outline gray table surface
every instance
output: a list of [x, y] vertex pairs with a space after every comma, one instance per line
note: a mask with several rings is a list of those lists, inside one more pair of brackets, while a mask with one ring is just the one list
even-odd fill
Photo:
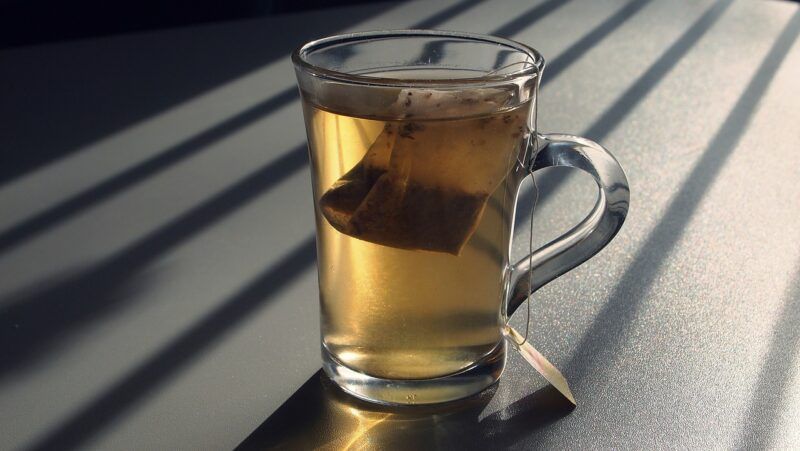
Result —
[[[221, 24], [0, 51], [0, 438], [0, 449], [198, 449], [261, 448], [273, 445], [366, 449], [416, 446], [546, 448], [677, 448], [800, 447], [800, 118], [800, 14], [797, 3], [777, 1], [446, 1], [366, 5]], [[311, 197], [301, 116], [287, 52], [307, 39], [345, 30], [409, 27], [456, 29], [504, 35], [533, 45], [549, 59], [540, 101], [539, 129], [585, 135], [606, 145], [619, 159], [631, 179], [632, 203], [627, 222], [615, 241], [595, 258], [534, 295], [532, 342], [566, 374], [580, 404], [570, 411], [543, 380], [514, 355], [499, 386], [467, 402], [431, 410], [398, 411], [375, 408], [342, 396], [319, 374], [318, 314]], [[535, 243], [550, 240], [586, 214], [596, 194], [588, 178], [562, 173], [542, 175], [542, 201], [537, 210]], [[528, 240], [520, 231], [514, 254], [522, 256]]]

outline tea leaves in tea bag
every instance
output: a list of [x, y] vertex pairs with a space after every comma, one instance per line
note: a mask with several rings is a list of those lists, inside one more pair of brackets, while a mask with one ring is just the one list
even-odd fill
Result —
[[379, 177], [387, 172], [392, 148], [397, 134], [390, 124], [387, 124], [360, 162], [331, 186], [324, 194], [320, 200], [320, 207], [324, 216], [333, 227], [342, 233], [353, 235], [357, 232], [350, 223], [353, 214], [366, 197]]
[[[435, 251], [458, 255], [477, 227], [488, 198], [505, 178], [512, 166], [527, 117], [527, 109], [520, 108], [502, 113], [484, 114], [475, 117], [432, 120], [412, 119], [389, 122], [360, 162], [333, 185], [320, 199], [321, 211], [332, 226], [342, 233], [367, 241], [396, 248]], [[421, 92], [401, 91], [396, 105], [405, 105], [412, 111], [414, 95], [423, 106], [413, 110], [438, 107], [457, 112], [458, 101], [462, 111], [474, 111], [473, 104], [478, 101], [486, 111], [497, 107], [486, 99]]]

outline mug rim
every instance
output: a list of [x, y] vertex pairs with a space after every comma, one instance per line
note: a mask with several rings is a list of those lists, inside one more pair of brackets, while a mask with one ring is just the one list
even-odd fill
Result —
[[[416, 29], [404, 29], [402, 30], [381, 30], [354, 32], [334, 35], [310, 41], [296, 48], [292, 53], [291, 58], [294, 65], [313, 76], [353, 84], [387, 87], [436, 87], [480, 85], [506, 83], [538, 75], [544, 70], [545, 61], [542, 55], [535, 49], [527, 45], [510, 39], [475, 33], [454, 31]], [[489, 74], [477, 77], [441, 78], [442, 79], [376, 77], [349, 73], [326, 68], [310, 63], [305, 57], [310, 53], [330, 46], [379, 38], [383, 39], [397, 37], [424, 37], [427, 36], [441, 38], [457, 38], [465, 40], [500, 45], [525, 53], [533, 59], [533, 64], [516, 71], [504, 74]]]

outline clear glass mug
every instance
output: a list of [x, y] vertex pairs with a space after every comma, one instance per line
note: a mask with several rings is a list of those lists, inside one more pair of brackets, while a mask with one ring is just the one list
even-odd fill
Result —
[[[305, 44], [292, 54], [303, 104], [309, 147], [316, 218], [323, 370], [338, 386], [361, 399], [388, 404], [429, 404], [462, 398], [478, 392], [497, 381], [505, 365], [506, 349], [502, 331], [509, 315], [535, 290], [601, 251], [620, 229], [628, 210], [629, 190], [623, 169], [608, 151], [592, 141], [568, 135], [537, 134], [536, 129], [536, 96], [545, 61], [535, 49], [510, 40], [467, 33], [409, 30], [354, 33], [326, 38]], [[516, 263], [509, 262], [517, 197], [522, 180], [534, 171], [551, 166], [570, 166], [587, 172], [596, 180], [600, 193], [592, 212], [575, 228]]]

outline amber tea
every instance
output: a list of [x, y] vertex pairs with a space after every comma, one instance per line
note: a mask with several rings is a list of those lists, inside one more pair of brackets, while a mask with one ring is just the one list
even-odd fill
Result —
[[[508, 213], [515, 196], [514, 187], [506, 185], [507, 176], [519, 157], [522, 136], [528, 132], [529, 102], [506, 109], [496, 97], [461, 92], [457, 95], [431, 91], [403, 89], [398, 91], [383, 113], [371, 111], [369, 116], [319, 107], [306, 99], [304, 106], [311, 152], [318, 239], [323, 344], [334, 358], [351, 369], [379, 378], [396, 379], [431, 378], [456, 373], [492, 352], [501, 342], [501, 308], [507, 282], [508, 251], [512, 230]], [[459, 106], [472, 115], [458, 115]]]

